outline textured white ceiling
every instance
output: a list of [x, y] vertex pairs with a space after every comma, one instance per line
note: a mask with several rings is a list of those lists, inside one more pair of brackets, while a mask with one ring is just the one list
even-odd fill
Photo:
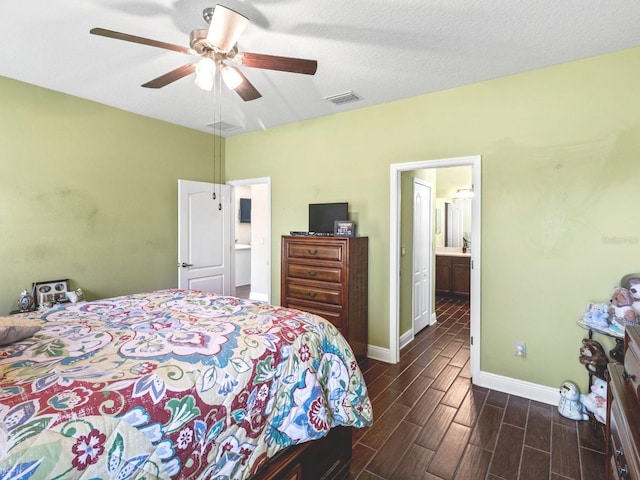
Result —
[[[0, 75], [113, 106], [127, 111], [211, 133], [207, 125], [218, 119], [242, 127], [222, 134], [228, 136], [391, 101], [628, 48], [640, 45], [640, 0], [626, 0], [356, 0], [226, 0], [220, 3], [246, 15], [251, 21], [238, 43], [239, 50], [318, 60], [318, 72], [313, 76], [244, 68], [244, 73], [264, 97], [245, 103], [236, 94], [223, 89], [220, 108], [216, 106], [213, 93], [202, 91], [193, 84], [193, 77], [187, 77], [159, 90], [140, 88], [141, 84], [186, 63], [193, 63], [198, 57], [88, 34], [94, 26], [187, 46], [191, 29], [207, 27], [201, 11], [215, 4], [200, 0], [89, 0], [32, 0], [24, 2], [6, 0], [0, 3]], [[352, 90], [363, 99], [336, 107], [322, 98]]]

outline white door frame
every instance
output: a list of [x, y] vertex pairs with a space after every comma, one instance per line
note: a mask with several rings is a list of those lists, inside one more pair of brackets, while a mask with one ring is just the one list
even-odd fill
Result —
[[247, 186], [259, 184], [266, 184], [267, 188], [267, 210], [266, 229], [265, 236], [267, 245], [265, 247], [266, 251], [270, 252], [267, 264], [267, 277], [269, 280], [267, 284], [267, 302], [272, 304], [272, 259], [271, 257], [272, 253], [271, 244], [272, 232], [271, 205], [272, 201], [271, 196], [271, 177], [262, 177], [256, 178], [234, 180], [228, 181], [225, 183], [234, 187], [233, 191], [232, 202], [235, 202], [235, 186]]
[[472, 204], [472, 219], [471, 278], [470, 315], [470, 364], [472, 378], [480, 373], [480, 294], [481, 210], [481, 155], [473, 156], [428, 160], [390, 165], [390, 295], [389, 330], [390, 361], [396, 364], [399, 360], [399, 318], [400, 262], [400, 218], [401, 188], [401, 172], [408, 171], [444, 167], [465, 166], [471, 166], [474, 197]]

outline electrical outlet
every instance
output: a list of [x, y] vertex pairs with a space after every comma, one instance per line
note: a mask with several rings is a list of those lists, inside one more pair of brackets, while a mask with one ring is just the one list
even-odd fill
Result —
[[522, 341], [517, 341], [514, 345], [515, 356], [522, 357], [526, 357], [526, 344]]

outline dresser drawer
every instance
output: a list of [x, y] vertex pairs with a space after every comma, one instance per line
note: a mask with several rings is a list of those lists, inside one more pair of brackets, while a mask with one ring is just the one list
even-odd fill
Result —
[[640, 385], [640, 359], [637, 352], [631, 349], [628, 349], [625, 354], [624, 363], [624, 368], [626, 380], [633, 391], [637, 399], [640, 399], [639, 391]]
[[334, 305], [342, 305], [343, 301], [342, 289], [329, 289], [325, 288], [308, 286], [295, 283], [290, 283], [287, 288], [287, 297], [290, 298], [329, 304]]
[[[640, 456], [638, 448], [640, 444], [640, 432], [638, 428], [640, 421], [640, 406], [630, 383], [623, 377], [624, 367], [621, 365], [610, 363], [608, 367], [609, 374], [608, 397], [609, 402], [607, 424], [607, 457], [609, 466], [613, 467], [609, 472], [609, 478], [618, 478], [628, 480], [640, 480]], [[625, 356], [625, 363], [631, 351], [628, 350]]]
[[292, 263], [288, 263], [286, 275], [293, 278], [338, 283], [339, 285], [342, 281], [343, 268], [322, 267], [313, 265], [307, 265]]
[[610, 420], [610, 439], [612, 452], [611, 461], [611, 471], [614, 475], [614, 478], [628, 478], [625, 473], [629, 471], [625, 454], [625, 449], [621, 438], [620, 427], [623, 421], [623, 417], [617, 402], [613, 401], [611, 405]]
[[340, 243], [336, 244], [303, 242], [288, 241], [286, 245], [285, 255], [290, 259], [318, 260], [323, 261], [338, 262], [342, 263], [344, 259], [344, 245]]
[[609, 476], [606, 480], [621, 480], [617, 472], [617, 466], [614, 457], [611, 457], [610, 459], [608, 468]]
[[320, 305], [315, 305], [310, 302], [303, 302], [297, 303], [293, 300], [287, 303], [287, 307], [307, 312], [322, 317], [330, 322], [339, 330], [343, 333], [344, 322], [343, 321], [343, 313], [341, 308], [333, 310], [329, 310]]
[[627, 327], [626, 344], [626, 348], [624, 362], [624, 369], [626, 374], [626, 378], [628, 382], [632, 387], [637, 399], [640, 400], [640, 336], [637, 327]]

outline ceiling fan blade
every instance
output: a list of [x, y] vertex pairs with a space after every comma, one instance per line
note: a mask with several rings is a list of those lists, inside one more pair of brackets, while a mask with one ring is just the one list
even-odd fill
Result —
[[236, 69], [238, 73], [243, 79], [242, 83], [237, 87], [236, 86], [235, 91], [245, 102], [257, 99], [262, 96], [253, 85], [246, 77], [243, 73]]
[[180, 67], [169, 72], [146, 83], [140, 86], [148, 88], [160, 88], [165, 86], [186, 76], [195, 72], [195, 64], [188, 64]]
[[164, 49], [176, 51], [182, 53], [191, 54], [195, 52], [188, 47], [182, 46], [137, 36], [100, 28], [92, 28], [90, 31], [91, 34], [127, 41], [135, 43], [142, 44]]
[[248, 67], [275, 70], [310, 75], [314, 75], [317, 70], [317, 61], [305, 59], [277, 56], [262, 54], [243, 52], [235, 56], [234, 60], [243, 65]]
[[249, 22], [249, 19], [237, 12], [218, 4], [215, 7], [210, 23], [207, 39], [215, 48], [222, 52], [229, 52], [233, 47]]

